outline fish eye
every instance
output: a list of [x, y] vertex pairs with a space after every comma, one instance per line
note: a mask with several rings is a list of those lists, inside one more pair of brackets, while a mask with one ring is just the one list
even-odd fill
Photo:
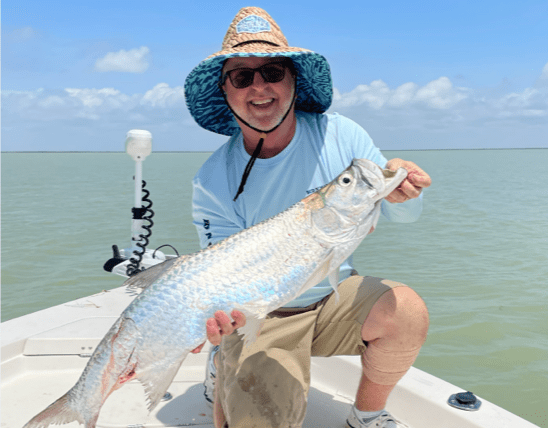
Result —
[[346, 173], [341, 176], [339, 180], [339, 184], [340, 184], [343, 186], [347, 186], [352, 182], [352, 178], [353, 178], [351, 174]]

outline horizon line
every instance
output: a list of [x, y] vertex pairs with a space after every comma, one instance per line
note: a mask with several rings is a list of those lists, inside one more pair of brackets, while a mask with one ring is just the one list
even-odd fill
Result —
[[[510, 148], [498, 147], [500, 148], [493, 147], [495, 148], [439, 148], [417, 149], [380, 149], [381, 152], [396, 151], [448, 151], [471, 150], [529, 150], [548, 149], [548, 147], [532, 147]], [[102, 153], [106, 154], [125, 153], [127, 152], [120, 150], [118, 151], [90, 150], [16, 150], [2, 150], [0, 153], [75, 153]], [[215, 151], [202, 151], [180, 150], [158, 150], [151, 153], [212, 153]]]

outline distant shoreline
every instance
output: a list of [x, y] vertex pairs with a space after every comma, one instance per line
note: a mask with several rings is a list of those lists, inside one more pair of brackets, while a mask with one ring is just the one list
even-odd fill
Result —
[[[458, 151], [471, 150], [475, 151], [502, 150], [547, 150], [548, 147], [529, 147], [525, 148], [449, 148], [427, 149], [391, 149], [385, 150], [381, 149], [381, 152], [408, 151]], [[108, 154], [125, 153], [125, 151], [1, 151], [2, 154], [7, 153], [55, 153], [87, 153]], [[213, 153], [213, 151], [153, 151], [153, 153]]]

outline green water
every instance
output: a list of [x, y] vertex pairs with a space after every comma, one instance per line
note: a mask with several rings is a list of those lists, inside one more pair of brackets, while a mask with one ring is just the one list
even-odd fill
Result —
[[[414, 161], [431, 174], [434, 184], [425, 193], [424, 213], [418, 222], [411, 224], [396, 224], [381, 220], [375, 232], [367, 238], [355, 254], [355, 263], [360, 273], [390, 278], [411, 285], [426, 301], [432, 318], [429, 336], [415, 366], [477, 394], [541, 426], [548, 427], [548, 218], [548, 149], [530, 150], [489, 150], [384, 152], [388, 158], [399, 157]], [[3, 153], [2, 158], [2, 321], [120, 285], [123, 279], [102, 271], [102, 265], [111, 255], [111, 245], [130, 246], [134, 162], [125, 153]], [[169, 242], [182, 254], [198, 250], [196, 233], [191, 223], [191, 178], [209, 154], [200, 153], [154, 153], [142, 165], [155, 212], [150, 249]]]

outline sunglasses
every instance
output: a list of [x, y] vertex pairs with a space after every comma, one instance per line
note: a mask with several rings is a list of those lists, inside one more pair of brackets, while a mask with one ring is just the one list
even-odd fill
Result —
[[282, 81], [284, 78], [286, 69], [291, 67], [289, 63], [285, 61], [276, 62], [268, 63], [256, 68], [238, 68], [225, 72], [221, 79], [220, 86], [224, 85], [228, 76], [233, 86], [238, 89], [242, 89], [248, 87], [253, 83], [256, 71], [260, 73], [265, 82], [270, 83], [276, 83]]

